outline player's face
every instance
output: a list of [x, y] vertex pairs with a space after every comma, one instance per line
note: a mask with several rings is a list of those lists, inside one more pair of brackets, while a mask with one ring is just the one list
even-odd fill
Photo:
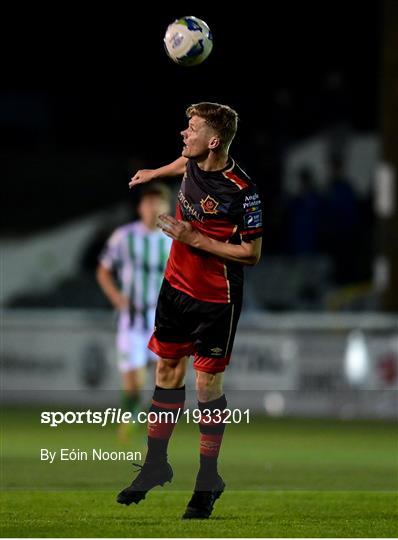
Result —
[[156, 228], [158, 217], [161, 214], [165, 213], [169, 213], [170, 209], [169, 203], [162, 198], [155, 194], [144, 196], [139, 204], [138, 209], [138, 213], [142, 221], [147, 227], [152, 229]]
[[184, 146], [182, 152], [183, 157], [194, 159], [206, 158], [210, 151], [209, 145], [215, 134], [211, 128], [209, 127], [204, 119], [197, 116], [192, 116], [189, 120], [188, 128], [181, 132], [183, 139]]

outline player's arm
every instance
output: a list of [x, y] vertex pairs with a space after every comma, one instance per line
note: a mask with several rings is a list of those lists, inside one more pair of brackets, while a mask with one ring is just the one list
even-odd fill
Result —
[[155, 169], [144, 169], [137, 171], [135, 175], [131, 179], [129, 183], [129, 187], [131, 188], [139, 184], [145, 183], [155, 179], [167, 177], [173, 177], [183, 175], [185, 172], [188, 159], [182, 156], [171, 163], [159, 168]]
[[232, 261], [245, 265], [254, 266], [259, 262], [261, 254], [262, 239], [260, 238], [247, 242], [242, 241], [241, 245], [228, 244], [211, 238], [197, 231], [195, 232], [199, 233], [195, 237], [192, 246], [223, 258]]
[[129, 300], [118, 288], [114, 279], [111, 271], [105, 266], [100, 262], [97, 267], [96, 276], [98, 282], [101, 288], [106, 296], [114, 307], [118, 310], [123, 310], [127, 308], [129, 304]]
[[174, 239], [187, 244], [193, 247], [223, 258], [232, 261], [245, 265], [253, 266], [258, 263], [261, 255], [262, 239], [258, 238], [249, 242], [243, 242], [239, 245], [230, 244], [213, 239], [193, 228], [189, 222], [179, 221], [168, 215], [161, 215], [159, 218], [159, 225], [166, 235]]

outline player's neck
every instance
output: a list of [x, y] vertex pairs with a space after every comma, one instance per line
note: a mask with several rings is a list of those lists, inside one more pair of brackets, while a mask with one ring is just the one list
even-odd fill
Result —
[[157, 228], [157, 221], [151, 222], [147, 222], [141, 219], [141, 223], [147, 230], [152, 231], [156, 230]]
[[211, 151], [205, 159], [197, 161], [197, 166], [204, 171], [216, 171], [221, 170], [225, 168], [228, 162], [229, 157], [228, 154], [224, 152], [216, 154]]

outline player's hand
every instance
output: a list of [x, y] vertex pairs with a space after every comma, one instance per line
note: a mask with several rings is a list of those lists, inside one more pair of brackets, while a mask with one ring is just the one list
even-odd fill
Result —
[[143, 169], [136, 172], [136, 173], [131, 179], [129, 183], [129, 187], [130, 189], [135, 186], [141, 184], [148, 182], [154, 179], [155, 175], [153, 169]]
[[165, 214], [160, 214], [158, 225], [166, 235], [175, 240], [185, 243], [189, 245], [193, 245], [198, 234], [201, 234], [195, 230], [189, 222], [176, 220], [175, 218], [169, 215]]

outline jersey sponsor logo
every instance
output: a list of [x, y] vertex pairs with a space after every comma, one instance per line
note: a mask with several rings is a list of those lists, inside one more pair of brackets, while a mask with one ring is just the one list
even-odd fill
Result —
[[245, 200], [243, 204], [243, 209], [245, 210], [249, 209], [250, 210], [253, 206], [255, 210], [261, 203], [259, 195], [257, 193], [253, 193], [255, 194], [245, 196]]
[[257, 211], [255, 212], [247, 213], [244, 217], [244, 222], [245, 228], [257, 228], [262, 226], [262, 215], [261, 211]]
[[181, 205], [186, 212], [183, 213], [188, 213], [192, 220], [192, 218], [194, 218], [199, 221], [202, 222], [204, 221], [203, 217], [199, 213], [194, 207], [186, 198], [182, 192], [181, 189], [178, 194], [178, 199]]
[[259, 199], [259, 197], [258, 193], [253, 193], [255, 194], [247, 195], [245, 197], [245, 201], [252, 201], [252, 205], [254, 200], [255, 201]]
[[217, 201], [208, 195], [205, 199], [201, 199], [200, 203], [204, 213], [209, 214], [217, 214], [218, 212], [217, 208], [219, 204]]

